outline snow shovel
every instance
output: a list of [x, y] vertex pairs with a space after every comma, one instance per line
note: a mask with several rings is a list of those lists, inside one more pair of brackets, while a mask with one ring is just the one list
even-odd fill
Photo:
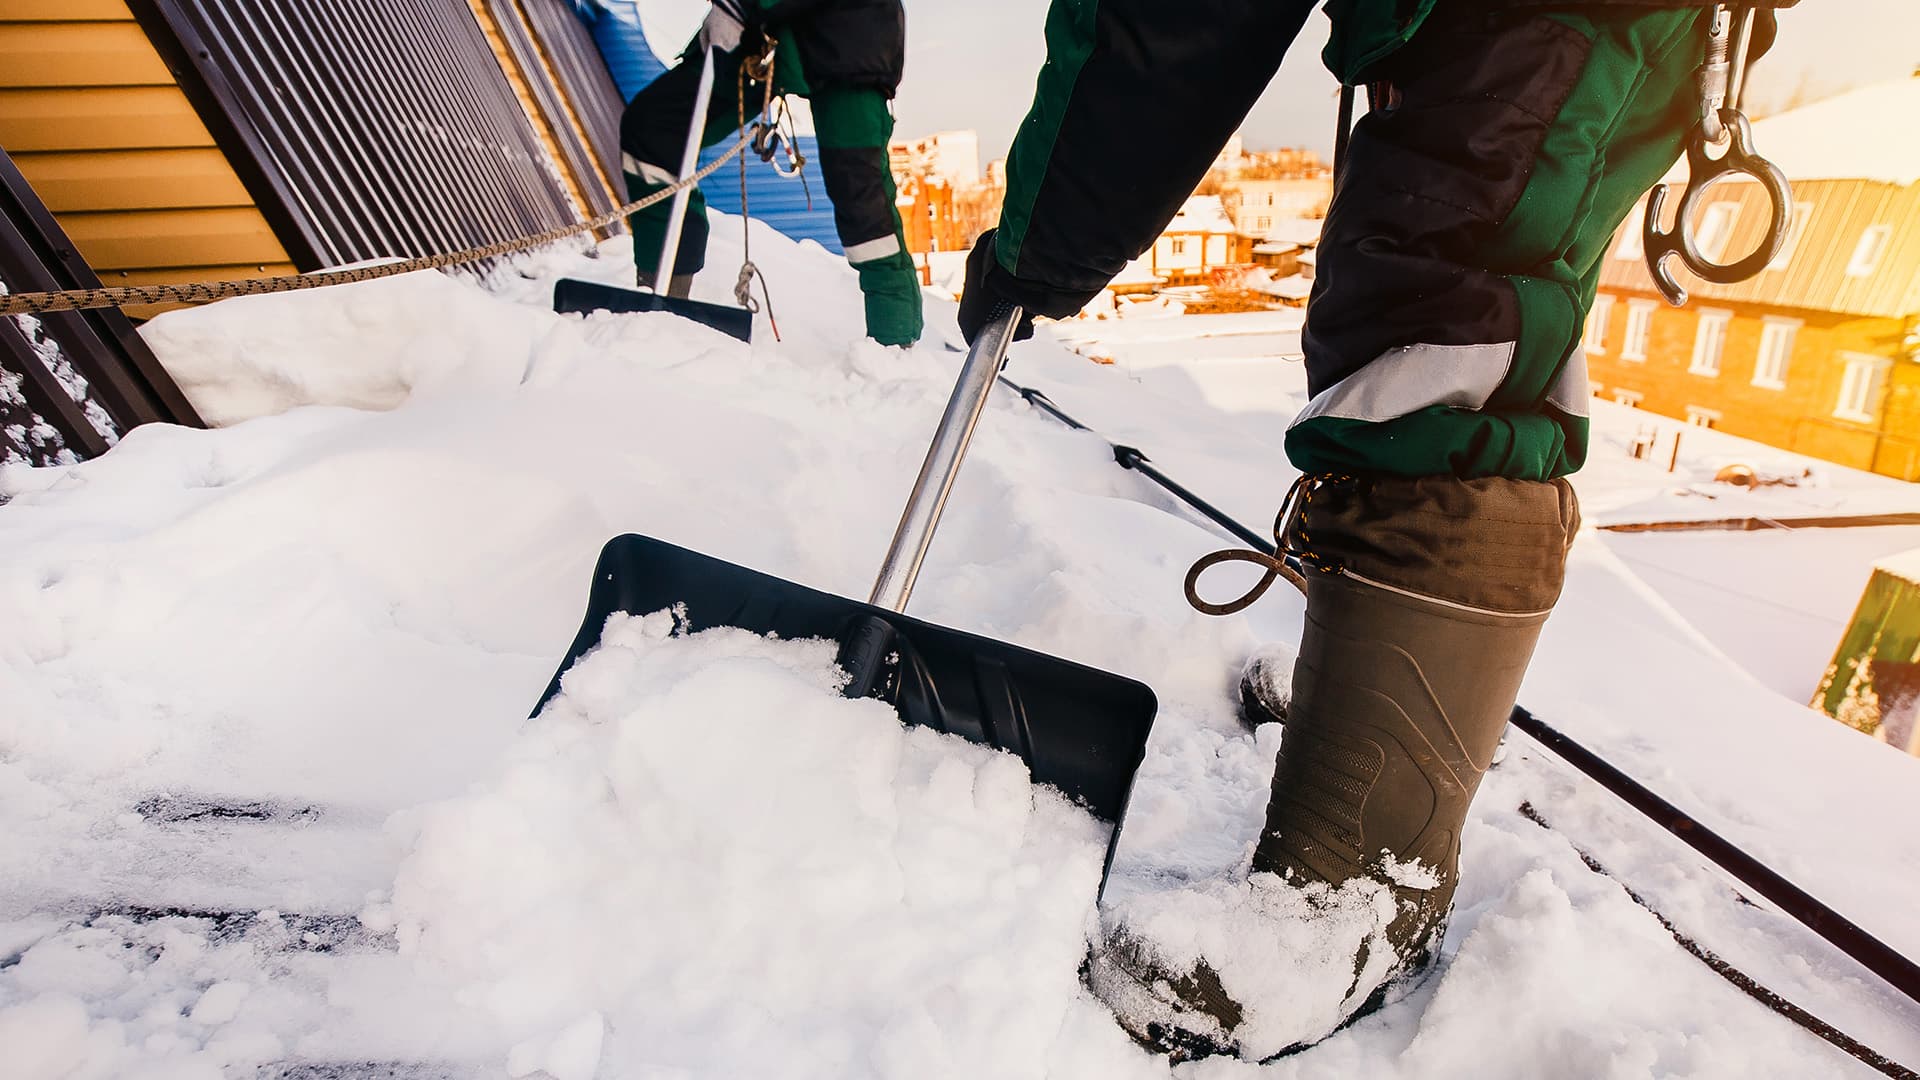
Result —
[[839, 664], [849, 674], [848, 697], [876, 697], [896, 707], [903, 721], [952, 734], [1020, 756], [1035, 782], [1051, 784], [1099, 818], [1118, 825], [1158, 707], [1152, 690], [1140, 682], [996, 640], [923, 622], [902, 613], [1020, 315], [1016, 312], [985, 327], [968, 354], [867, 603], [836, 596], [646, 537], [626, 534], [607, 543], [597, 563], [584, 623], [534, 713], [559, 691], [561, 674], [597, 645], [607, 618], [616, 613], [646, 614], [684, 603], [689, 630], [731, 626], [787, 638], [823, 638], [839, 642]]
[[[743, 308], [667, 295], [663, 290], [671, 282], [691, 190], [691, 184], [675, 192], [655, 278], [656, 291], [641, 291], [574, 279], [561, 279], [555, 286], [554, 311], [564, 314], [584, 314], [599, 310], [623, 313], [663, 311], [688, 318], [745, 342], [751, 341], [752, 313]], [[697, 172], [701, 141], [714, 84], [713, 52], [708, 48], [704, 56], [679, 177], [684, 184]]]

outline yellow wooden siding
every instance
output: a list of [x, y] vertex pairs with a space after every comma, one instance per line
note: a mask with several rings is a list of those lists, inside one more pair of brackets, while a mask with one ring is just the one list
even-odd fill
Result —
[[18, 162], [23, 174], [52, 212], [84, 212], [105, 207], [127, 210], [180, 209], [215, 207], [253, 207], [252, 199], [219, 150], [197, 149], [55, 152], [24, 155]]
[[0, 78], [13, 87], [70, 87], [160, 85], [173, 82], [169, 71], [129, 13], [125, 22], [16, 22], [0, 17]]
[[[123, 0], [0, 0], [0, 141], [86, 261], [108, 284], [141, 284], [251, 277], [294, 270], [285, 250]], [[128, 315], [147, 318], [162, 308], [130, 308]]]
[[263, 215], [252, 206], [244, 207], [151, 211], [71, 212], [60, 216], [60, 223], [88, 263], [104, 277], [108, 272], [166, 266], [257, 264], [289, 260]]
[[5, 0], [0, 6], [0, 21], [80, 22], [85, 21], [119, 21], [127, 18], [127, 10], [124, 0]]
[[[177, 86], [163, 86], [44, 89], [0, 89], [0, 144], [13, 156], [42, 151], [122, 150], [132, 148], [159, 148], [214, 147], [215, 141]], [[0, 71], [0, 83], [8, 77]]]

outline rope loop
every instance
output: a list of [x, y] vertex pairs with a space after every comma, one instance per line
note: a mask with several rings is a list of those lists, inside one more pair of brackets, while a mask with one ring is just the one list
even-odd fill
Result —
[[[1308, 588], [1305, 576], [1293, 566], [1293, 562], [1326, 573], [1338, 573], [1341, 565], [1312, 550], [1305, 516], [1314, 497], [1327, 486], [1355, 482], [1353, 477], [1342, 474], [1322, 473], [1302, 475], [1290, 488], [1272, 527], [1275, 543], [1271, 552], [1245, 548], [1220, 550], [1201, 557], [1190, 568], [1184, 582], [1185, 597], [1192, 608], [1210, 616], [1228, 616], [1244, 610], [1263, 597], [1276, 580], [1283, 578], [1304, 596]], [[1218, 605], [1202, 599], [1197, 590], [1199, 578], [1208, 570], [1226, 562], [1246, 562], [1265, 568], [1265, 575], [1242, 596]]]

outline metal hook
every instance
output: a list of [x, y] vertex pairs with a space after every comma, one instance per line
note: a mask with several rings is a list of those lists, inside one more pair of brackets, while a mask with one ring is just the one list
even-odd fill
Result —
[[[1729, 137], [1726, 152], [1716, 161], [1707, 155], [1711, 142], [1706, 136], [1704, 123], [1696, 129], [1687, 146], [1689, 180], [1680, 201], [1673, 231], [1663, 231], [1660, 225], [1669, 187], [1663, 183], [1650, 192], [1643, 228], [1643, 245], [1650, 271], [1662, 295], [1674, 306], [1685, 305], [1688, 295], [1667, 266], [1667, 258], [1677, 255], [1688, 270], [1704, 280], [1718, 284], [1733, 284], [1758, 275], [1776, 257], [1786, 241], [1790, 221], [1791, 197], [1787, 180], [1779, 168], [1753, 150], [1751, 127], [1746, 117], [1733, 108], [1721, 109], [1718, 119]], [[1733, 264], [1716, 264], [1698, 249], [1691, 218], [1708, 187], [1718, 179], [1741, 174], [1759, 182], [1768, 195], [1770, 212], [1767, 231], [1756, 250]]]

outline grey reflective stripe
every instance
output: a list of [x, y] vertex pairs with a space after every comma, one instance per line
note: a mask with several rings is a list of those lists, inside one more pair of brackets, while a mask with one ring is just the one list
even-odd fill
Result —
[[623, 152], [622, 159], [623, 170], [627, 173], [635, 175], [650, 183], [670, 185], [678, 181], [677, 175], [662, 167], [641, 161], [630, 154]]
[[1413, 344], [1388, 351], [1338, 383], [1312, 398], [1290, 426], [1324, 417], [1383, 422], [1439, 405], [1474, 410], [1482, 410], [1509, 374], [1517, 343], [1497, 344], [1457, 345]]
[[845, 248], [845, 255], [850, 263], [864, 263], [891, 256], [901, 251], [901, 244], [897, 235], [888, 235], [880, 238], [855, 244]]
[[1576, 343], [1559, 376], [1547, 394], [1546, 404], [1566, 415], [1583, 418], [1590, 416], [1589, 402], [1592, 395], [1584, 340]]

